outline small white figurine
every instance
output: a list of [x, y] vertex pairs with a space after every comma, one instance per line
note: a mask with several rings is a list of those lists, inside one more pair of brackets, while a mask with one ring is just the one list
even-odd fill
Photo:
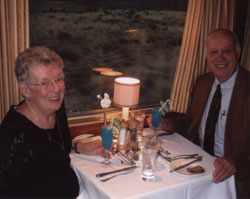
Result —
[[108, 93], [104, 93], [104, 98], [102, 99], [101, 95], [97, 95], [97, 98], [100, 99], [101, 99], [101, 106], [102, 108], [106, 108], [110, 107], [111, 101], [109, 98], [109, 97]]

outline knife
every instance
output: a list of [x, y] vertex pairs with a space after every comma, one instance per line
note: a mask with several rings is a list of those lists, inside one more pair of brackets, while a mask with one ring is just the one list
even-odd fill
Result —
[[134, 168], [138, 168], [140, 166], [130, 166], [132, 167], [128, 167], [121, 169], [116, 170], [108, 172], [107, 172], [96, 174], [97, 179], [98, 178], [111, 174], [123, 171], [129, 170]]
[[181, 169], [186, 167], [194, 163], [202, 160], [202, 156], [199, 156], [198, 158], [192, 161], [182, 165], [173, 169], [172, 169], [169, 171], [170, 173]]

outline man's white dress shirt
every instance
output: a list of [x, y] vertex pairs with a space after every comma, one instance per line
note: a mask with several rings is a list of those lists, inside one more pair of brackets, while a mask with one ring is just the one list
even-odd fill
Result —
[[[221, 92], [222, 96], [221, 103], [221, 108], [219, 113], [219, 117], [215, 128], [215, 138], [214, 151], [214, 155], [218, 157], [223, 157], [224, 155], [224, 140], [225, 128], [228, 110], [230, 102], [233, 89], [237, 75], [238, 71], [238, 67], [237, 69], [231, 77], [226, 82], [222, 83], [221, 84]], [[204, 143], [204, 135], [207, 118], [211, 102], [214, 94], [216, 90], [217, 86], [217, 85], [221, 83], [219, 82], [216, 77], [210, 92], [206, 106], [204, 111], [199, 129], [199, 134], [200, 144], [203, 149]]]

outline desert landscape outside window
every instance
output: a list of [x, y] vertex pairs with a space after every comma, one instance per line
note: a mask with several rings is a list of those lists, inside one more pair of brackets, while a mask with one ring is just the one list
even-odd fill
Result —
[[128, 76], [137, 78], [141, 80], [140, 101], [139, 107], [150, 107], [159, 105], [160, 100], [165, 100], [170, 97], [171, 86], [174, 76], [183, 34], [187, 4], [187, 0], [98, 0], [94, 1], [88, 0], [29, 0], [30, 16], [30, 46], [42, 45], [56, 51], [63, 59], [65, 63], [65, 80], [66, 86], [65, 103], [68, 116], [72, 116], [81, 115], [87, 112], [100, 109], [100, 104], [96, 97], [99, 94], [108, 93], [112, 101], [113, 93], [113, 82], [116, 77], [112, 76], [102, 75], [92, 69], [101, 67], [110, 68], [114, 71], [121, 72], [123, 76]]

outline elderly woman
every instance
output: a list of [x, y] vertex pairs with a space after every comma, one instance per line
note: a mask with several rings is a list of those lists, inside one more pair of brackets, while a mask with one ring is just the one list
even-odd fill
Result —
[[[11, 107], [4, 119], [0, 127], [0, 198], [12, 197], [17, 198], [23, 197], [42, 198], [76, 198], [79, 193], [79, 186], [77, 177], [74, 171], [70, 166], [70, 161], [69, 154], [71, 150], [71, 138], [69, 132], [65, 110], [63, 102], [65, 89], [63, 68], [64, 64], [61, 58], [54, 52], [44, 47], [34, 47], [26, 50], [17, 57], [15, 71], [20, 91], [24, 99], [19, 105]], [[78, 152], [82, 152], [88, 154], [100, 154], [102, 150], [101, 143], [96, 143], [86, 144], [78, 143], [75, 147]]]

